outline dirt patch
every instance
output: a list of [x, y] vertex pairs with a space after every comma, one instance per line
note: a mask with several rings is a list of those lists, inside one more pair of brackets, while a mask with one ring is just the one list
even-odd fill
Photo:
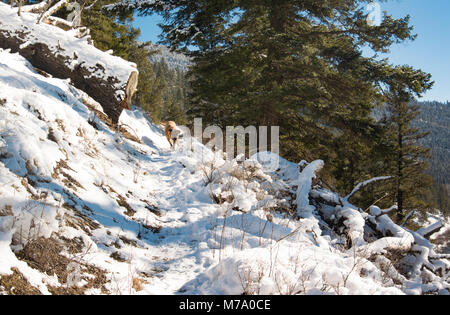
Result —
[[47, 78], [51, 78], [52, 76], [46, 72], [38, 68], [34, 67], [33, 67], [36, 72], [41, 75]]
[[12, 206], [10, 205], [6, 205], [1, 209], [0, 210], [0, 217], [5, 216], [12, 216], [14, 215], [12, 211]]
[[155, 234], [161, 233], [160, 232], [162, 228], [161, 226], [153, 226], [145, 224], [142, 224], [142, 227], [150, 231]]
[[[106, 276], [106, 272], [94, 266], [72, 260], [60, 253], [65, 249], [72, 253], [80, 253], [83, 247], [80, 239], [72, 239], [74, 240], [65, 239], [57, 240], [53, 238], [39, 238], [28, 243], [17, 255], [18, 258], [24, 261], [33, 268], [50, 276], [56, 275], [59, 281], [62, 285], [58, 287], [52, 286], [48, 286], [48, 290], [53, 294], [62, 295], [77, 295], [84, 294], [85, 291], [92, 288], [99, 289], [105, 293], [107, 292], [105, 285], [108, 281]], [[73, 285], [66, 285], [74, 274], [75, 275], [87, 283], [80, 287]]]
[[[119, 132], [123, 137], [134, 142], [136, 142], [140, 144], [144, 143], [138, 138], [134, 135], [129, 132], [125, 127], [127, 127], [131, 129], [131, 127], [127, 126], [118, 126], [112, 122], [112, 121], [107, 115], [102, 112], [98, 110], [93, 106], [89, 104], [86, 100], [83, 99], [83, 103], [87, 106], [89, 110], [95, 113], [96, 117], [102, 121], [106, 124], [108, 128], [115, 132]], [[88, 121], [94, 129], [99, 130], [99, 128], [98, 123], [97, 123], [95, 118]]]
[[133, 240], [129, 239], [124, 236], [119, 236], [119, 238], [122, 242], [126, 244], [134, 247], [138, 247], [137, 244], [137, 242]]
[[122, 256], [119, 252], [115, 252], [111, 254], [110, 257], [119, 262], [125, 262], [128, 261], [124, 258]]
[[73, 190], [77, 191], [77, 188], [85, 189], [78, 181], [74, 179], [71, 175], [64, 171], [64, 169], [67, 170], [75, 172], [72, 168], [69, 167], [66, 161], [62, 160], [60, 160], [56, 165], [54, 169], [52, 174], [52, 178], [56, 180], [57, 179], [59, 178], [59, 174], [63, 176], [62, 182], [66, 185], [65, 186]]
[[49, 130], [48, 134], [47, 139], [54, 142], [58, 144], [58, 141], [55, 135], [53, 128], [49, 128]]
[[13, 274], [11, 275], [0, 276], [0, 293], [11, 295], [41, 295], [40, 291], [34, 287], [28, 282], [20, 271], [16, 268], [12, 268]]
[[147, 205], [144, 207], [152, 213], [159, 217], [162, 217], [163, 214], [160, 209], [156, 206], [150, 203], [149, 201], [145, 200], [141, 200], [141, 202], [143, 202]]
[[116, 200], [119, 205], [127, 210], [124, 214], [130, 217], [133, 217], [136, 212], [127, 202], [123, 196], [119, 195], [118, 196], [117, 200]]

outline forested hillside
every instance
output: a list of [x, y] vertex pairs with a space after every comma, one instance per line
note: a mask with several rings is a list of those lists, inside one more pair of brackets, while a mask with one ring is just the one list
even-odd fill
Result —
[[164, 59], [168, 66], [172, 70], [179, 70], [183, 72], [187, 72], [191, 62], [190, 58], [185, 55], [181, 53], [173, 52], [167, 47], [163, 45], [160, 45], [152, 43], [146, 48], [152, 51], [157, 51], [156, 53], [151, 55], [150, 60], [153, 64], [155, 64], [160, 62]]
[[429, 136], [422, 140], [423, 145], [431, 148], [430, 169], [429, 171], [434, 180], [432, 192], [428, 197], [435, 202], [437, 207], [450, 215], [450, 103], [430, 102], [418, 102], [420, 110], [420, 115], [414, 124], [422, 130], [430, 133]]

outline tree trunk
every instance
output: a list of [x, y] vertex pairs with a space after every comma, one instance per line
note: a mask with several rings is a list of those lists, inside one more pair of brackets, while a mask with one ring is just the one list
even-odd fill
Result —
[[130, 108], [132, 98], [136, 91], [138, 80], [138, 71], [135, 65], [120, 58], [105, 53], [90, 45], [88, 39], [75, 37], [73, 32], [67, 32], [57, 27], [43, 23], [35, 24], [40, 16], [36, 14], [23, 12], [21, 17], [18, 17], [16, 12], [0, 2], [0, 48], [9, 49], [13, 52], [17, 52], [25, 58], [36, 68], [44, 71], [56, 78], [70, 79], [72, 85], [85, 92], [102, 105], [104, 111], [115, 125], [118, 121], [123, 108]]
[[401, 222], [404, 218], [404, 212], [403, 214], [404, 209], [403, 198], [402, 182], [403, 178], [403, 138], [402, 127], [400, 123], [398, 126], [398, 140], [397, 175], [397, 182], [396, 186], [397, 190], [397, 205], [398, 207], [396, 217], [397, 215], [397, 222]]

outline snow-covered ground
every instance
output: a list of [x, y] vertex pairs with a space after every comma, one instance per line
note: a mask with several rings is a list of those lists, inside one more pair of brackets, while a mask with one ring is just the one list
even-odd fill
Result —
[[[397, 226], [380, 209], [373, 207], [370, 214], [361, 211], [336, 194], [318, 187], [310, 191], [315, 172], [324, 165], [322, 161], [297, 164], [280, 159], [280, 169], [271, 173], [255, 158], [242, 162], [225, 160], [196, 142], [183, 141], [177, 150], [171, 151], [160, 127], [155, 125], [138, 109], [123, 112], [120, 122], [133, 137], [111, 130], [96, 114], [101, 108], [95, 101], [63, 80], [43, 77], [21, 56], [0, 49], [0, 279], [16, 274], [22, 274], [26, 282], [44, 294], [67, 290], [88, 294], [395, 294], [449, 293], [449, 255], [436, 253], [431, 244], [420, 235]], [[367, 224], [384, 235], [370, 241]], [[394, 262], [389, 255], [389, 249], [395, 249], [402, 260]], [[0, 293], [13, 290], [0, 280]], [[401, 274], [397, 265], [410, 266], [409, 271]], [[42, 260], [39, 254], [48, 252], [52, 254]]]

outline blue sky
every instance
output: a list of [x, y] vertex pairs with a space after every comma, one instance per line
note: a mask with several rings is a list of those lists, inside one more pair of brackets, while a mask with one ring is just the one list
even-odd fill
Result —
[[[380, 2], [382, 11], [386, 11], [395, 17], [402, 17], [408, 14], [411, 15], [411, 23], [414, 27], [414, 33], [418, 34], [418, 38], [412, 42], [407, 42], [393, 46], [390, 53], [387, 55], [393, 64], [401, 65], [406, 64], [423, 70], [432, 74], [435, 82], [433, 89], [423, 96], [423, 100], [450, 101], [450, 0], [391, 0], [387, 2]], [[141, 39], [154, 42], [158, 42], [158, 37], [160, 30], [157, 25], [162, 19], [157, 16], [148, 16], [146, 17], [137, 17], [135, 21], [135, 26], [141, 28]]]

